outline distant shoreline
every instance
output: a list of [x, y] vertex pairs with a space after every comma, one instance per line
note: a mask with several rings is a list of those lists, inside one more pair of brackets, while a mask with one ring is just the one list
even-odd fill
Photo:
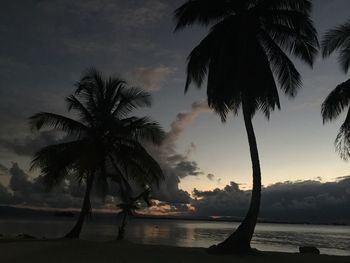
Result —
[[[75, 218], [79, 212], [68, 210], [62, 212], [58, 209], [56, 210], [51, 208], [48, 210], [43, 209], [25, 208], [21, 208], [10, 206], [0, 205], [0, 219], [5, 218], [11, 218], [22, 217], [39, 219], [64, 219]], [[232, 222], [239, 223], [243, 219], [237, 218], [233, 218], [223, 217], [219, 218], [205, 217], [197, 217], [175, 216], [154, 216], [138, 214], [134, 216], [135, 219], [156, 220], [176, 220], [195, 221], [218, 222]], [[301, 225], [317, 225], [346, 226], [350, 226], [350, 223], [336, 222], [326, 223], [328, 222], [322, 222], [290, 221], [268, 220], [263, 219], [259, 219], [257, 223], [272, 224]], [[108, 219], [117, 217], [117, 213], [109, 212], [101, 212], [97, 211], [99, 212], [95, 212], [93, 218], [97, 218], [100, 219], [104, 218]], [[63, 216], [66, 214], [68, 216]]]

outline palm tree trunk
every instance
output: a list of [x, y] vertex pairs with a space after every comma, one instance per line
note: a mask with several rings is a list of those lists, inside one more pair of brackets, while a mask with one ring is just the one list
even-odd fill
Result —
[[234, 233], [229, 236], [226, 240], [216, 246], [210, 247], [208, 251], [214, 253], [247, 253], [251, 252], [251, 248], [250, 243], [254, 232], [258, 217], [260, 207], [261, 195], [261, 176], [259, 156], [258, 151], [254, 129], [252, 123], [250, 111], [247, 107], [243, 101], [243, 114], [249, 145], [252, 164], [253, 174], [253, 187], [250, 206], [247, 215], [239, 226]]
[[126, 223], [127, 216], [127, 212], [124, 212], [124, 213], [121, 225], [119, 228], [118, 233], [117, 240], [123, 240], [124, 238]]
[[94, 178], [92, 175], [87, 177], [87, 181], [86, 190], [84, 198], [83, 203], [79, 217], [75, 225], [70, 232], [65, 235], [65, 238], [78, 239], [80, 235], [84, 221], [86, 217], [89, 213], [91, 208], [90, 197]]

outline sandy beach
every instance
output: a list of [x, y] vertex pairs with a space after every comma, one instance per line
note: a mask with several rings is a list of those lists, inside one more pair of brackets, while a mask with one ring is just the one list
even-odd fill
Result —
[[95, 263], [99, 262], [108, 263], [150, 262], [154, 263], [161, 262], [173, 263], [190, 262], [198, 262], [205, 263], [220, 262], [253, 263], [257, 262], [280, 263], [297, 263], [310, 262], [325, 263], [350, 262], [350, 257], [346, 257], [322, 255], [306, 255], [286, 253], [264, 252], [259, 255], [249, 256], [219, 255], [208, 255], [202, 248], [188, 248], [161, 246], [145, 245], [138, 245], [127, 242], [100, 242], [63, 240], [43, 241], [32, 241], [2, 240], [0, 243], [0, 261], [5, 263], [9, 262], [14, 263], [30, 262], [39, 263], [67, 263], [74, 262]]

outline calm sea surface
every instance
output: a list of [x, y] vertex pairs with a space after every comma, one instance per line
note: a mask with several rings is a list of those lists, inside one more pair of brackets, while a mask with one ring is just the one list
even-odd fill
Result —
[[[128, 240], [136, 243], [155, 244], [189, 247], [207, 247], [221, 241], [231, 233], [238, 225], [237, 223], [225, 222], [194, 221], [176, 220], [131, 219], [127, 226], [126, 235]], [[323, 254], [340, 255], [350, 255], [350, 226], [299, 225], [277, 224], [258, 224], [252, 244], [257, 249], [269, 251], [275, 251], [298, 252], [298, 246], [310, 245], [318, 247]], [[36, 220], [0, 219], [0, 233], [7, 237], [13, 237], [20, 233], [24, 233], [39, 237], [53, 238], [60, 237], [70, 229], [74, 225], [74, 220], [67, 219], [41, 220]], [[117, 231], [117, 223], [107, 222], [97, 222], [89, 221], [84, 227], [81, 238], [89, 240], [96, 240], [100, 241], [111, 240], [115, 238]]]

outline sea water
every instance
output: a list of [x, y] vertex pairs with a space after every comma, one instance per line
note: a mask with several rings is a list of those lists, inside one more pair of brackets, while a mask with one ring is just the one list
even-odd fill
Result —
[[[238, 223], [188, 220], [136, 219], [130, 219], [126, 227], [126, 238], [134, 243], [149, 244], [155, 244], [186, 247], [208, 247], [224, 240], [238, 225]], [[337, 255], [350, 255], [350, 226], [283, 224], [273, 224], [261, 223], [257, 225], [254, 237], [251, 246], [260, 250], [271, 251], [298, 252], [299, 246], [315, 246], [320, 249], [322, 254]], [[0, 219], [0, 233], [6, 237], [14, 237], [21, 233], [32, 235], [41, 238], [51, 238], [62, 237], [75, 223], [74, 219], [61, 219], [59, 218], [50, 220], [36, 219], [8, 219]], [[118, 231], [118, 222], [108, 222], [96, 220], [88, 220], [83, 229], [81, 238], [87, 240], [106, 241], [115, 239]]]

